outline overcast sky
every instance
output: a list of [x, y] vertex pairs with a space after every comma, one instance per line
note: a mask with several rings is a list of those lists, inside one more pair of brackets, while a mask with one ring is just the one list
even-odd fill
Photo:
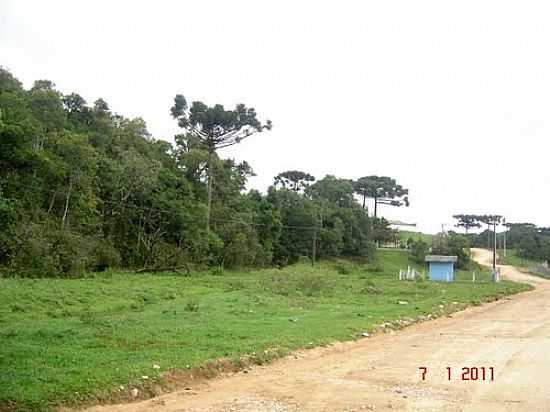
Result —
[[91, 102], [102, 96], [114, 110], [128, 117], [143, 116], [154, 137], [171, 141], [179, 129], [168, 113], [175, 93], [182, 93], [189, 99], [232, 106], [240, 101], [255, 108], [262, 118], [273, 120], [274, 130], [252, 137], [234, 148], [223, 150], [220, 155], [250, 162], [258, 176], [250, 180], [250, 186], [264, 191], [278, 172], [291, 169], [304, 170], [321, 179], [326, 173], [349, 179], [373, 174], [393, 176], [410, 191], [410, 208], [380, 207], [384, 217], [418, 223], [421, 230], [432, 232], [451, 227], [453, 213], [496, 213], [505, 215], [508, 221], [530, 221], [550, 227], [549, 198], [550, 168], [548, 163], [550, 127], [550, 4], [546, 1], [410, 1], [164, 1], [52, 1], [0, 0], [0, 62], [29, 87], [34, 79], [51, 79], [64, 94], [75, 91]]

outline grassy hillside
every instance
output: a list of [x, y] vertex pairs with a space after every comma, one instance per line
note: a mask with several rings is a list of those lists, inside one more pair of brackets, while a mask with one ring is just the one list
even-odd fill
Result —
[[429, 244], [431, 244], [433, 239], [434, 235], [420, 232], [410, 231], [399, 231], [399, 235], [401, 240], [406, 241], [411, 237], [415, 240], [419, 239], [424, 241]]
[[355, 264], [344, 261], [322, 262], [314, 268], [305, 264], [278, 269], [218, 274], [199, 274], [188, 276], [112, 273], [80, 279], [0, 279], [0, 410], [48, 410], [60, 404], [78, 404], [125, 397], [134, 386], [142, 389], [163, 383], [162, 374], [171, 369], [189, 369], [221, 357], [235, 359], [250, 353], [256, 362], [264, 362], [272, 356], [294, 349], [325, 344], [332, 341], [353, 339], [385, 322], [453, 310], [527, 289], [525, 285], [503, 282], [497, 285], [488, 283], [473, 285], [469, 283], [442, 284], [423, 281], [407, 282], [397, 280], [397, 271], [409, 264], [407, 253], [397, 251], [380, 251], [377, 261], [367, 264]]
[[528, 259], [520, 257], [514, 249], [508, 249], [506, 258], [501, 250], [498, 253], [498, 263], [506, 265], [514, 265], [512, 266], [527, 268], [539, 265], [543, 262], [535, 261], [537, 260]]
[[498, 264], [512, 265], [526, 270], [531, 274], [545, 278], [550, 280], [550, 270], [543, 266], [543, 262], [536, 260], [532, 259], [528, 259], [518, 256], [517, 251], [513, 249], [509, 249], [505, 258], [502, 252], [499, 252], [498, 257]]

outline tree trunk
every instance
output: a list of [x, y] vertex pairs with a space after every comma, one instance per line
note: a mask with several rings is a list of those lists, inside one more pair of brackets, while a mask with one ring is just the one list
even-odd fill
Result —
[[377, 215], [377, 211], [378, 199], [376, 196], [374, 199], [374, 216], [376, 219]]
[[48, 212], [47, 212], [48, 214], [52, 212], [51, 211], [53, 207], [57, 193], [58, 192], [54, 192], [54, 194], [53, 194], [48, 208]]
[[66, 218], [67, 218], [69, 205], [70, 197], [72, 189], [73, 182], [71, 177], [69, 184], [68, 190], [67, 191], [65, 204], [64, 211], [62, 219], [62, 228], [66, 227], [65, 226]]
[[206, 230], [208, 234], [210, 231], [210, 217], [211, 213], [212, 193], [212, 185], [213, 177], [211, 168], [212, 158], [212, 151], [209, 149], [207, 169], [207, 209]]
[[496, 218], [493, 223], [494, 236], [493, 251], [493, 272], [496, 273], [496, 255], [497, 245], [496, 226]]
[[364, 194], [363, 197], [363, 206], [362, 204], [363, 210], [365, 210], [366, 204], [366, 194]]

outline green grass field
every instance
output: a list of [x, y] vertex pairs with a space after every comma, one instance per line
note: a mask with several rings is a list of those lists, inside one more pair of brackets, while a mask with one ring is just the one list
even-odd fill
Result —
[[516, 250], [512, 249], [508, 249], [506, 258], [503, 256], [503, 252], [501, 251], [498, 252], [498, 264], [511, 265], [518, 267], [527, 268], [539, 265], [543, 262], [538, 261], [530, 259], [526, 259], [518, 256]]
[[354, 339], [382, 323], [403, 318], [454, 310], [528, 289], [526, 285], [504, 282], [499, 284], [483, 283], [473, 285], [467, 281], [469, 274], [462, 274], [464, 282], [445, 284], [422, 281], [397, 281], [397, 271], [409, 264], [405, 251], [380, 251], [377, 260], [367, 265], [343, 261], [319, 263], [315, 268], [305, 264], [247, 272], [227, 272], [221, 275], [199, 273], [194, 275], [111, 273], [79, 279], [0, 279], [0, 411], [33, 411], [50, 410], [59, 405], [76, 405], [117, 399], [117, 389], [124, 384], [124, 392], [135, 385], [162, 381], [161, 374], [169, 370], [198, 367], [213, 359], [224, 358], [236, 359], [245, 354], [252, 354], [257, 362], [270, 360], [264, 351], [275, 349], [281, 354], [293, 349], [326, 344], [333, 341]]
[[399, 239], [406, 242], [409, 238], [409, 237], [414, 239], [415, 240], [422, 240], [427, 243], [431, 245], [433, 238], [435, 235], [418, 232], [412, 231], [404, 231], [400, 230], [399, 233]]

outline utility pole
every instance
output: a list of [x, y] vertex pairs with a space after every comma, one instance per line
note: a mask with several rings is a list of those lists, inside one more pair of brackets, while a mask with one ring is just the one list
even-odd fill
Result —
[[507, 255], [506, 242], [507, 234], [507, 230], [506, 221], [504, 217], [503, 219], [504, 229], [504, 242], [503, 240], [504, 246], [504, 251], [503, 253], [505, 258]]
[[496, 254], [497, 242], [496, 223], [496, 217], [493, 222], [494, 235], [493, 254], [493, 273], [496, 274]]

